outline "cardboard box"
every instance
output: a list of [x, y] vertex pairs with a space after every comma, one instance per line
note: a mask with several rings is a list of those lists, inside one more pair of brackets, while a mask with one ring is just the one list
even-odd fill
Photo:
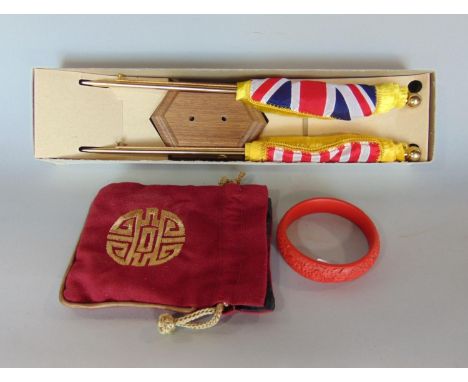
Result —
[[[269, 122], [263, 132], [263, 136], [282, 135], [315, 135], [348, 132], [368, 134], [418, 144], [422, 153], [422, 163], [433, 160], [434, 138], [435, 83], [435, 73], [423, 70], [366, 70], [248, 69], [68, 69], [34, 69], [34, 152], [37, 159], [65, 162], [94, 160], [135, 161], [158, 163], [175, 163], [163, 155], [147, 157], [81, 153], [77, 150], [81, 146], [107, 146], [122, 142], [128, 145], [151, 146], [165, 146], [149, 118], [167, 93], [162, 90], [87, 87], [79, 85], [81, 79], [93, 80], [113, 77], [120, 73], [129, 76], [146, 76], [167, 80], [168, 78], [182, 80], [232, 82], [254, 78], [274, 77], [305, 78], [331, 80], [336, 83], [354, 83], [375, 84], [385, 82], [394, 82], [405, 85], [414, 80], [419, 80], [424, 85], [421, 91], [422, 103], [416, 108], [407, 107], [384, 114], [348, 121], [343, 121], [283, 116], [266, 112]], [[266, 165], [267, 163], [244, 162], [253, 165]], [[294, 165], [311, 165], [303, 162]]]

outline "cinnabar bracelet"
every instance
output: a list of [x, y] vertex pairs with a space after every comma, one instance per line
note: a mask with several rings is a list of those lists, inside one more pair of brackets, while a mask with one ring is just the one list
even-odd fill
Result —
[[[280, 252], [285, 260], [296, 272], [309, 279], [320, 282], [339, 282], [350, 281], [361, 276], [369, 270], [375, 262], [378, 256], [380, 248], [380, 241], [378, 232], [372, 220], [359, 208], [347, 202], [338, 199], [330, 198], [312, 198], [299, 203], [292, 207], [283, 217], [277, 229], [277, 244]], [[290, 241], [287, 235], [287, 229], [294, 221], [306, 215], [317, 213], [324, 213], [338, 215], [352, 222], [360, 228], [366, 237], [369, 249], [367, 253], [363, 257], [356, 261], [344, 264], [332, 264], [313, 259], [300, 252]]]

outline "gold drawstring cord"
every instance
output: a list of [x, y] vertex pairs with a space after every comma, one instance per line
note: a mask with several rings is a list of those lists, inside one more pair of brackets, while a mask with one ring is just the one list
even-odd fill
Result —
[[241, 171], [236, 178], [231, 179], [225, 176], [222, 177], [219, 181], [219, 185], [222, 186], [226, 184], [234, 183], [235, 184], [240, 184], [243, 178], [245, 177], [246, 173]]
[[[160, 315], [158, 321], [158, 328], [160, 333], [164, 335], [173, 333], [177, 327], [182, 327], [195, 330], [201, 330], [210, 328], [216, 325], [220, 321], [225, 305], [226, 304], [220, 303], [214, 307], [201, 309], [180, 317], [174, 317], [173, 315], [166, 313]], [[209, 320], [202, 322], [192, 322], [200, 318], [209, 315], [213, 315]]]

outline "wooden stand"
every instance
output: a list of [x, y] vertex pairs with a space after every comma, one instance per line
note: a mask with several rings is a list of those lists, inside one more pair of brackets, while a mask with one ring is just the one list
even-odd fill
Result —
[[161, 103], [150, 118], [158, 133], [167, 146], [206, 147], [243, 147], [246, 142], [251, 141], [257, 138], [268, 122], [264, 114], [241, 102], [235, 100], [235, 94], [204, 93], [169, 91]]

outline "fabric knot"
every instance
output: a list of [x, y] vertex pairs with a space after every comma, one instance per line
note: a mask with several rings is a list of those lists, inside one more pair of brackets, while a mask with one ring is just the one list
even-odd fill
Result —
[[173, 333], [175, 331], [176, 327], [175, 318], [171, 315], [166, 313], [160, 315], [158, 321], [158, 328], [160, 333], [164, 335]]

